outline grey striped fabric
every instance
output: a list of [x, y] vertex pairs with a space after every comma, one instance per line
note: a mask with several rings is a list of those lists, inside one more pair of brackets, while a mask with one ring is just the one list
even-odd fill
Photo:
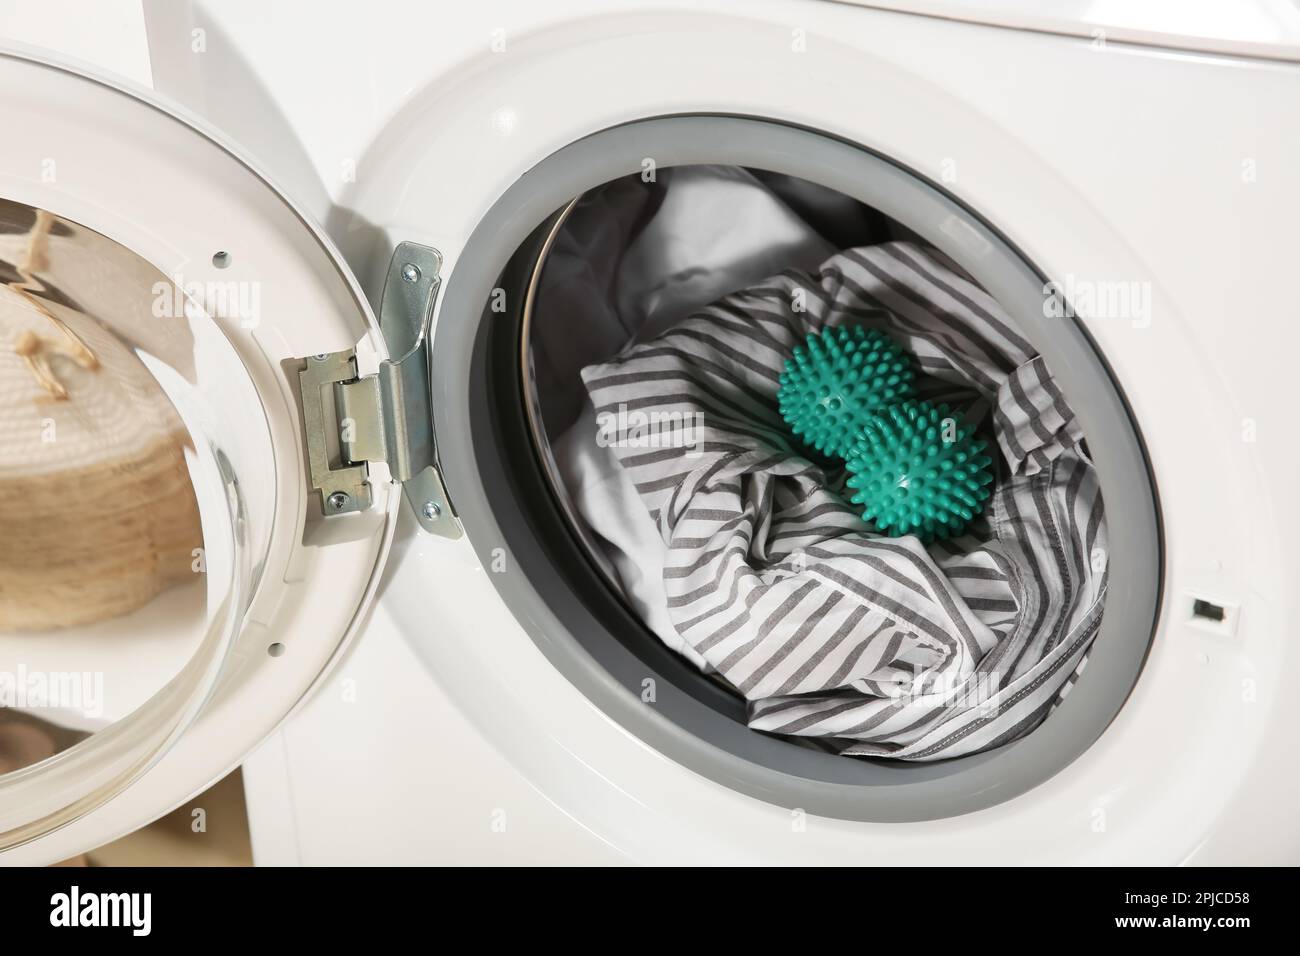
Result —
[[[582, 374], [601, 432], [658, 528], [665, 549], [663, 579], [671, 622], [698, 659], [747, 699], [750, 727], [767, 732], [821, 739], [843, 753], [928, 761], [986, 750], [1027, 733], [1046, 717], [1079, 670], [1098, 626], [1105, 589], [1106, 534], [1098, 485], [1076, 422], [1043, 363], [992, 299], [936, 253], [914, 243], [898, 242], [850, 250], [830, 258], [816, 275], [790, 272], [729, 296]], [[810, 330], [852, 323], [886, 330], [917, 357], [923, 398], [945, 402], [995, 436], [1003, 457], [989, 510], [963, 538], [926, 547], [913, 539], [876, 536], [843, 497], [843, 470], [806, 457], [780, 421], [774, 397], [783, 360]]]

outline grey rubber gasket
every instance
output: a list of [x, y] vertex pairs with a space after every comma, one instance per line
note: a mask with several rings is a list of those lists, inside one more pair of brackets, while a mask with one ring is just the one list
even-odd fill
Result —
[[[1155, 628], [1162, 575], [1161, 533], [1154, 485], [1137, 429], [1104, 361], [1077, 322], [1045, 314], [1043, 277], [983, 219], [929, 182], [862, 147], [798, 127], [746, 117], [689, 115], [643, 120], [595, 133], [550, 155], [523, 175], [490, 209], [465, 245], [447, 285], [431, 348], [435, 420], [443, 469], [456, 509], [485, 567], [507, 562], [493, 582], [509, 608], [554, 666], [598, 707], [646, 743], [705, 777], [768, 802], [830, 817], [877, 822], [918, 821], [969, 813], [1020, 795], [1066, 767], [1096, 741], [1124, 704], [1141, 671]], [[657, 165], [722, 164], [760, 168], [813, 181], [853, 197], [910, 228], [974, 276], [1017, 322], [1022, 332], [1045, 357], [1083, 426], [1099, 474], [1110, 536], [1108, 592], [1103, 620], [1084, 673], [1054, 714], [1030, 735], [990, 752], [921, 764], [840, 757], [746, 729], [741, 702], [728, 698], [660, 644], [605, 591], [564, 526], [529, 443], [518, 379], [518, 306], [549, 217], [591, 186], [641, 171], [647, 157]], [[489, 304], [496, 289], [505, 289], [507, 312], [493, 313]], [[653, 702], [642, 700], [645, 688], [654, 687]]]

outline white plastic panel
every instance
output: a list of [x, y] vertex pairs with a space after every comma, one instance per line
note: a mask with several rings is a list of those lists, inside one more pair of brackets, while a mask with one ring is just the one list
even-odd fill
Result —
[[1300, 8], [1287, 0], [1058, 0], [1048, 3], [1037, 0], [837, 0], [863, 6], [981, 24], [1088, 38], [1100, 47], [1110, 41], [1189, 50], [1300, 61]]

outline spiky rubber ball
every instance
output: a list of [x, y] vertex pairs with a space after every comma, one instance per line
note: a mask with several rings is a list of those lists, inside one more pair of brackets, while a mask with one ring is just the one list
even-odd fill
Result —
[[915, 375], [909, 357], [886, 333], [857, 326], [843, 326], [809, 334], [803, 345], [795, 347], [780, 376], [777, 397], [779, 411], [795, 435], [826, 456], [846, 457], [860, 432], [878, 410], [913, 395]]
[[988, 443], [973, 438], [973, 427], [959, 425], [945, 405], [935, 406], [923, 401], [910, 400], [881, 410], [863, 429], [847, 460], [848, 487], [855, 490], [851, 503], [863, 506], [863, 517], [888, 537], [913, 534], [926, 543], [960, 535], [971, 520], [983, 510], [992, 490], [991, 458], [984, 453]]

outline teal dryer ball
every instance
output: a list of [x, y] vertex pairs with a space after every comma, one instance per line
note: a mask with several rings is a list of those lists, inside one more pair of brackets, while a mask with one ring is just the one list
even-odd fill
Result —
[[862, 516], [883, 534], [892, 537], [912, 534], [927, 543], [960, 535], [975, 516], [982, 512], [992, 492], [991, 458], [984, 453], [988, 443], [973, 438], [973, 427], [960, 425], [945, 405], [933, 406], [929, 402], [909, 400], [879, 411], [865, 426], [847, 458], [848, 487], [856, 492], [850, 500], [863, 508]]
[[794, 349], [779, 378], [777, 397], [779, 412], [797, 438], [824, 455], [845, 458], [861, 430], [878, 410], [913, 395], [915, 373], [909, 356], [883, 332], [856, 326], [842, 326], [808, 334], [803, 344]]

